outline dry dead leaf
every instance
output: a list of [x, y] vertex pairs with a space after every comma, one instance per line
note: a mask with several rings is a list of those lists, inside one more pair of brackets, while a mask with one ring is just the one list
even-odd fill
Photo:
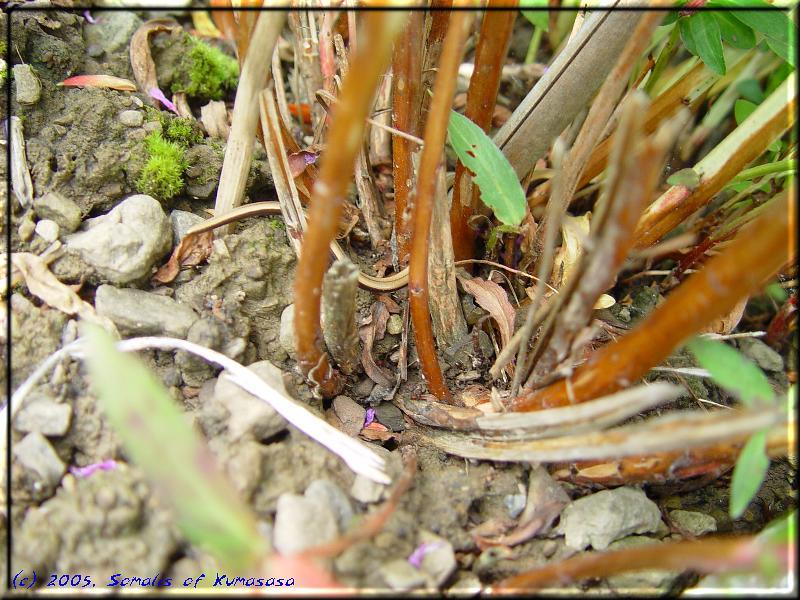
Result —
[[79, 75], [68, 78], [57, 84], [58, 86], [71, 87], [93, 87], [111, 89], [133, 92], [137, 91], [136, 84], [128, 79], [107, 75]]
[[200, 120], [203, 126], [210, 137], [226, 141], [230, 132], [230, 124], [228, 118], [228, 112], [224, 101], [211, 101], [200, 108]]
[[741, 320], [748, 298], [744, 298], [743, 300], [736, 304], [730, 313], [716, 320], [700, 331], [699, 333], [713, 333], [723, 335], [730, 334], [737, 326]]
[[504, 289], [494, 282], [475, 277], [471, 279], [459, 278], [462, 285], [467, 292], [475, 297], [476, 303], [482, 308], [488, 311], [497, 324], [500, 334], [503, 347], [508, 344], [513, 334], [516, 312], [510, 302]]
[[555, 256], [551, 282], [555, 288], [560, 289], [564, 286], [578, 265], [584, 251], [583, 246], [589, 235], [590, 227], [590, 212], [577, 217], [565, 214], [561, 226], [562, 244]]
[[490, 391], [482, 385], [474, 384], [466, 387], [461, 393], [460, 397], [461, 401], [465, 407], [475, 407], [479, 404], [483, 403], [490, 402]]
[[367, 375], [376, 384], [386, 388], [393, 388], [394, 380], [390, 373], [376, 364], [372, 355], [373, 344], [377, 340], [383, 339], [390, 312], [382, 302], [375, 302], [372, 306], [371, 315], [359, 328], [359, 336], [363, 343], [361, 360]]
[[76, 315], [91, 322], [98, 324], [111, 333], [118, 336], [115, 325], [107, 318], [97, 315], [93, 306], [80, 298], [75, 291], [57, 279], [42, 258], [33, 253], [12, 253], [11, 258], [12, 264], [22, 274], [29, 291], [50, 306], [69, 315]]
[[306, 170], [307, 166], [315, 163], [319, 154], [319, 153], [306, 150], [301, 150], [301, 151], [289, 154], [287, 158], [291, 174], [293, 178], [297, 178]]
[[158, 89], [158, 84], [155, 64], [152, 58], [149, 45], [149, 37], [156, 32], [169, 32], [181, 29], [180, 25], [173, 19], [152, 19], [141, 25], [132, 36], [129, 49], [131, 65], [139, 91], [147, 95], [148, 102], [153, 102], [150, 95], [150, 89]]
[[167, 262], [153, 275], [153, 280], [158, 283], [168, 283], [174, 280], [182, 266], [193, 266], [201, 264], [211, 254], [213, 246], [213, 232], [209, 231], [196, 234], [186, 235], [175, 249]]

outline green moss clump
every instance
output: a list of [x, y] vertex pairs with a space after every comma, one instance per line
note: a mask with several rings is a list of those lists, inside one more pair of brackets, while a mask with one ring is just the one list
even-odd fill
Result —
[[164, 138], [180, 145], [185, 148], [192, 146], [201, 142], [203, 137], [198, 125], [190, 119], [177, 117], [175, 118], [165, 118], [162, 122], [162, 129]]
[[190, 49], [187, 55], [185, 65], [185, 72], [188, 77], [184, 77], [173, 85], [173, 91], [185, 91], [189, 96], [217, 100], [221, 99], [228, 90], [235, 89], [238, 81], [239, 69], [237, 61], [217, 48], [194, 38], [190, 38]]
[[185, 156], [185, 149], [179, 144], [164, 139], [160, 133], [152, 132], [145, 140], [147, 150], [149, 158], [137, 182], [137, 187], [139, 191], [161, 200], [168, 200], [180, 193], [184, 186], [183, 174], [188, 165]]

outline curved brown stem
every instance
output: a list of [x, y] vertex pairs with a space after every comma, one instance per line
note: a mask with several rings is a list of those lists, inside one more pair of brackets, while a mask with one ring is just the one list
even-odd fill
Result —
[[414, 209], [414, 226], [409, 267], [409, 303], [421, 369], [431, 392], [440, 400], [449, 401], [450, 395], [442, 374], [436, 353], [429, 310], [428, 273], [428, 261], [429, 241], [437, 170], [440, 166], [451, 106], [455, 89], [458, 69], [472, 16], [470, 12], [460, 11], [452, 13], [434, 86], [434, 93], [425, 127], [424, 146], [420, 162], [418, 183]]
[[343, 82], [341, 101], [334, 107], [327, 145], [332, 151], [323, 153], [319, 179], [314, 185], [309, 213], [309, 227], [303, 240], [302, 252], [297, 267], [294, 286], [295, 310], [295, 327], [298, 363], [302, 371], [324, 397], [334, 396], [340, 386], [340, 378], [333, 368], [323, 347], [320, 323], [320, 302], [323, 276], [327, 267], [330, 243], [335, 237], [348, 184], [352, 177], [355, 159], [361, 147], [366, 119], [371, 108], [372, 98], [379, 79], [388, 65], [393, 40], [403, 23], [406, 14], [388, 11], [365, 13], [365, 38], [360, 51], [355, 54], [349, 71]]
[[[474, 68], [467, 93], [466, 116], [486, 132], [489, 130], [501, 79], [502, 65], [507, 53], [516, 16], [516, 11], [487, 11], [484, 15], [475, 52]], [[456, 167], [450, 216], [451, 228], [455, 260], [464, 260], [474, 257], [475, 233], [469, 226], [469, 219], [477, 210], [478, 196], [472, 185], [465, 168], [459, 160]], [[516, 2], [496, 2], [489, 2], [489, 7], [499, 4], [512, 7]]]
[[790, 253], [788, 198], [788, 189], [757, 219], [744, 228], [729, 247], [709, 261], [704, 268], [687, 279], [631, 333], [595, 353], [586, 364], [578, 368], [571, 378], [568, 391], [566, 379], [541, 389], [518, 396], [512, 403], [512, 410], [529, 411], [586, 401], [619, 390], [637, 380], [662, 361], [680, 344], [699, 331], [710, 322], [729, 313], [740, 300], [759, 290], [765, 280], [772, 276], [785, 264]]

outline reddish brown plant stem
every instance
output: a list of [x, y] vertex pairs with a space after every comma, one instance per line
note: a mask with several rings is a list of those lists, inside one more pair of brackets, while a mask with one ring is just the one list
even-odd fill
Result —
[[[759, 290], [766, 279], [772, 276], [786, 263], [788, 252], [788, 190], [760, 217], [744, 228], [730, 246], [709, 261], [704, 268], [687, 279], [631, 333], [595, 353], [586, 364], [577, 369], [571, 379], [570, 394], [576, 403], [612, 393], [631, 384], [670, 355], [673, 349], [714, 320], [728, 314], [740, 300]], [[518, 396], [513, 402], [511, 410], [528, 411], [570, 404], [566, 381], [561, 380], [545, 388]]]
[[[395, 46], [393, 58], [393, 127], [418, 137], [421, 131], [420, 120], [422, 62], [422, 46], [425, 15], [423, 11], [412, 11], [404, 30], [398, 38]], [[395, 217], [395, 232], [398, 262], [402, 266], [407, 264], [411, 234], [410, 231], [409, 204], [414, 176], [412, 153], [419, 149], [410, 140], [394, 135], [392, 139], [392, 148], [394, 183]]]
[[298, 362], [301, 369], [323, 397], [335, 395], [340, 387], [340, 378], [333, 368], [323, 347], [320, 323], [320, 301], [323, 277], [328, 264], [329, 245], [336, 235], [348, 184], [352, 177], [355, 159], [362, 143], [366, 119], [371, 108], [372, 98], [379, 79], [388, 65], [394, 36], [403, 23], [404, 13], [387, 12], [368, 12], [364, 15], [365, 27], [365, 42], [354, 56], [351, 68], [343, 83], [341, 100], [333, 108], [333, 117], [327, 142], [328, 151], [323, 153], [319, 178], [314, 185], [309, 213], [309, 227], [303, 240], [302, 252], [297, 267], [294, 286], [295, 312], [295, 328]]
[[420, 109], [421, 123], [426, 121], [432, 97], [424, 91], [432, 89], [436, 69], [442, 50], [442, 45], [446, 35], [449, 24], [450, 14], [448, 10], [453, 4], [452, 0], [431, 0], [431, 11], [427, 12], [425, 31], [425, 42], [423, 50], [422, 77], [422, 89]]
[[535, 589], [550, 584], [560, 584], [592, 578], [601, 578], [633, 570], [652, 569], [687, 570], [710, 572], [754, 564], [759, 555], [760, 544], [753, 535], [735, 538], [709, 538], [697, 541], [669, 542], [573, 557], [505, 580], [493, 587], [494, 592]]
[[[465, 115], [487, 133], [490, 127], [500, 83], [503, 63], [507, 53], [516, 16], [516, 11], [487, 11], [484, 15], [475, 52], [474, 69], [468, 88]], [[477, 209], [479, 196], [473, 186], [464, 166], [459, 161], [456, 166], [450, 215], [451, 229], [455, 259], [464, 260], [474, 258], [475, 232], [469, 226], [469, 219]], [[500, 1], [489, 2], [489, 8], [494, 5], [513, 6], [516, 2]]]
[[424, 133], [424, 146], [420, 161], [419, 174], [414, 210], [414, 226], [409, 267], [409, 302], [420, 365], [430, 391], [440, 400], [449, 402], [451, 398], [438, 362], [429, 311], [428, 262], [429, 243], [436, 179], [436, 170], [440, 168], [448, 121], [456, 84], [458, 69], [472, 16], [468, 11], [452, 12], [434, 85], [434, 93]]

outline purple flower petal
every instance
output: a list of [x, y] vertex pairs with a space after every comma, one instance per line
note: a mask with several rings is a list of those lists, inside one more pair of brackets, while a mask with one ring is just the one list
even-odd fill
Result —
[[374, 409], [369, 407], [366, 411], [365, 419], [363, 427], [366, 427], [375, 421], [375, 416], [376, 414]]
[[176, 107], [164, 94], [159, 88], [155, 87], [149, 90], [149, 95], [160, 102], [168, 109], [177, 115], [180, 115]]
[[422, 560], [426, 554], [443, 546], [443, 542], [439, 541], [433, 542], [426, 542], [419, 545], [409, 556], [407, 560], [413, 566], [417, 568], [421, 568]]
[[87, 477], [100, 470], [107, 471], [115, 469], [117, 467], [117, 463], [112, 458], [101, 462], [91, 464], [84, 467], [78, 467], [70, 466], [69, 471], [75, 476], [81, 478]]
[[84, 10], [83, 15], [86, 21], [91, 24], [96, 24], [97, 20], [93, 18], [89, 10]]

